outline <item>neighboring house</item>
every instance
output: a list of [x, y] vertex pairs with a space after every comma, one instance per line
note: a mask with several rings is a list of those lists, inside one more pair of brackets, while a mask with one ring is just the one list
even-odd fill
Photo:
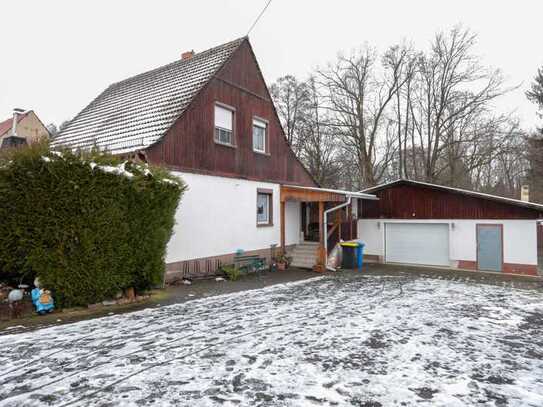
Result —
[[537, 222], [543, 218], [543, 205], [470, 191], [409, 180], [399, 180], [364, 190], [363, 192], [375, 194], [380, 200], [361, 203], [359, 208], [358, 237], [366, 243], [366, 258], [380, 262], [414, 264], [532, 275], [538, 275], [538, 243]]
[[[371, 194], [321, 189], [299, 161], [288, 144], [248, 38], [242, 38], [200, 53], [186, 52], [178, 61], [111, 85], [76, 116], [54, 140], [53, 145], [84, 149], [95, 146], [123, 156], [135, 156], [154, 164], [163, 164], [185, 180], [188, 186], [177, 213], [175, 231], [169, 243], [166, 260], [170, 277], [176, 274], [207, 274], [215, 272], [217, 265], [231, 262], [237, 251], [269, 257], [272, 245], [279, 245], [284, 249], [291, 248], [309, 239], [317, 242], [306, 243], [294, 260], [298, 264], [325, 270], [325, 242], [354, 237], [357, 233], [353, 212], [357, 199], [376, 199]], [[325, 210], [343, 203], [342, 209], [326, 216], [330, 221], [330, 231], [324, 223]]]
[[19, 109], [15, 109], [13, 117], [0, 122], [0, 148], [6, 148], [29, 144], [39, 140], [44, 139], [49, 137], [49, 132], [38, 117], [33, 110], [25, 111]]

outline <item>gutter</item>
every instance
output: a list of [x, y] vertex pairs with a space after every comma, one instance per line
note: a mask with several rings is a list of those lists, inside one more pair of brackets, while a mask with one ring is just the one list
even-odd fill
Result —
[[327, 241], [328, 237], [328, 233], [327, 220], [328, 214], [332, 212], [347, 206], [351, 204], [352, 200], [352, 196], [348, 196], [348, 200], [345, 202], [339, 205], [324, 211], [324, 221], [323, 219], [324, 225], [324, 255], [325, 253], [324, 260], [324, 264], [326, 269], [331, 271], [335, 271], [336, 270], [332, 268], [327, 265], [328, 258]]

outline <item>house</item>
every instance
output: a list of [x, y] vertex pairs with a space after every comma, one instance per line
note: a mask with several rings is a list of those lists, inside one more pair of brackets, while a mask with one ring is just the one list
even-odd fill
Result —
[[4, 148], [13, 147], [21, 145], [30, 144], [41, 139], [48, 138], [49, 136], [49, 132], [38, 117], [33, 110], [25, 111], [21, 109], [14, 109], [13, 117], [0, 122], [0, 148]]
[[100, 94], [63, 129], [51, 145], [79, 149], [101, 148], [124, 157], [140, 159], [150, 163], [164, 165], [186, 181], [188, 188], [176, 213], [176, 224], [167, 251], [167, 278], [213, 274], [221, 264], [231, 263], [238, 251], [269, 258], [277, 247], [292, 254], [294, 265], [324, 271], [327, 264], [327, 256], [340, 239], [347, 240], [357, 237], [366, 242], [366, 258], [375, 261], [537, 275], [537, 221], [543, 219], [543, 205], [420, 182], [401, 180], [357, 192], [321, 188], [298, 160], [288, 144], [249, 40], [245, 37], [199, 53], [184, 52], [180, 59], [169, 64], [113, 84]]
[[356, 211], [359, 200], [376, 198], [369, 194], [320, 188], [295, 155], [288, 144], [269, 93], [248, 38], [244, 37], [200, 53], [184, 52], [177, 61], [111, 85], [78, 114], [54, 140], [53, 145], [77, 149], [89, 149], [96, 146], [122, 156], [137, 157], [150, 163], [165, 165], [187, 183], [188, 188], [178, 209], [174, 234], [169, 242], [166, 260], [169, 278], [181, 275], [198, 275], [214, 273], [219, 264], [231, 263], [238, 250], [270, 258], [274, 245], [293, 252], [295, 264], [324, 270], [327, 252], [335, 240], [356, 237]]
[[538, 274], [538, 232], [538, 224], [543, 218], [543, 205], [534, 203], [416, 181], [402, 179], [367, 189], [362, 192], [376, 195], [379, 200], [359, 202], [358, 237], [366, 243], [366, 258], [380, 262], [413, 264], [531, 275]]

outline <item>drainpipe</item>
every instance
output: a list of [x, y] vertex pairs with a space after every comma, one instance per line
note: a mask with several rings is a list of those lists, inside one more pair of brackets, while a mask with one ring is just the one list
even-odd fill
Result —
[[346, 202], [334, 207], [329, 209], [324, 212], [324, 247], [324, 252], [325, 256], [324, 261], [326, 269], [330, 270], [331, 271], [335, 271], [335, 270], [327, 265], [328, 255], [327, 244], [327, 240], [328, 236], [327, 231], [328, 227], [327, 226], [327, 218], [328, 214], [332, 212], [347, 206], [351, 204], [352, 198], [353, 197], [349, 196], [347, 201]]

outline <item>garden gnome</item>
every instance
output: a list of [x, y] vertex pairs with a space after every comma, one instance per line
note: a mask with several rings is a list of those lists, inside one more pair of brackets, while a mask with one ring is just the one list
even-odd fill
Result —
[[49, 290], [42, 289], [38, 278], [36, 278], [34, 282], [35, 287], [31, 293], [32, 301], [35, 307], [38, 314], [42, 315], [49, 312], [52, 312], [54, 308], [54, 301], [51, 294]]

